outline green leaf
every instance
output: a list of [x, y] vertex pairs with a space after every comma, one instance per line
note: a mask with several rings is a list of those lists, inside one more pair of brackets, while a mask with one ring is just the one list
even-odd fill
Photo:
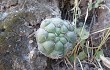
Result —
[[94, 8], [98, 8], [103, 1], [104, 0], [96, 0], [95, 5], [94, 3]]
[[[83, 32], [82, 29], [82, 27], [76, 29], [76, 33], [77, 33], [81, 40], [84, 40], [88, 38], [89, 37], [89, 33], [84, 27]], [[82, 33], [81, 35], [81, 30], [82, 32]]]
[[74, 56], [72, 55], [68, 57], [69, 60], [72, 64], [74, 61]]
[[[83, 51], [79, 53], [78, 57], [80, 60], [84, 60], [87, 56], [87, 54]], [[75, 62], [74, 61], [74, 56], [72, 55], [68, 57], [71, 63]], [[76, 63], [78, 63], [78, 60], [76, 60]]]
[[89, 11], [92, 10], [93, 6], [92, 8], [93, 4], [92, 1], [89, 1], [88, 6]]
[[101, 50], [97, 52], [96, 57], [95, 55], [96, 60], [100, 60], [100, 55], [104, 56], [103, 50]]
[[87, 54], [83, 51], [79, 53], [78, 57], [80, 60], [84, 60], [87, 56]]
[[95, 8], [98, 8], [100, 5], [104, 0], [95, 0], [95, 2], [92, 2], [92, 0], [90, 0], [88, 4], [89, 11]]

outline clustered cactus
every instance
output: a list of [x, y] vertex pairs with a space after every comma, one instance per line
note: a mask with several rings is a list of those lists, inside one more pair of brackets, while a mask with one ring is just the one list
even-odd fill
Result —
[[59, 18], [49, 18], [51, 19], [46, 19], [43, 21], [42, 22], [39, 29], [35, 32], [35, 34], [38, 46], [38, 50], [43, 54], [48, 57], [53, 58], [51, 59], [56, 59], [64, 57], [69, 52], [74, 48], [76, 42], [77, 36], [74, 31], [74, 29], [72, 25], [73, 24], [71, 24], [68, 22]]

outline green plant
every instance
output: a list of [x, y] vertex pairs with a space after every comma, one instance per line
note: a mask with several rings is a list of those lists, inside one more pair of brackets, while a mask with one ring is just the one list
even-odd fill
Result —
[[74, 27], [69, 22], [62, 20], [59, 18], [49, 18], [51, 19], [46, 19], [43, 21], [42, 22], [39, 29], [37, 30], [35, 34], [38, 46], [38, 50], [43, 54], [48, 57], [53, 58], [51, 59], [56, 59], [61, 58], [68, 54], [68, 52], [70, 52], [73, 48], [75, 45], [77, 38], [77, 36], [74, 31]]

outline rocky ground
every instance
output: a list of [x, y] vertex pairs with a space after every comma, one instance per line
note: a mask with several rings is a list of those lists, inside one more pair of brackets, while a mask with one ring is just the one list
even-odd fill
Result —
[[[42, 20], [46, 18], [57, 17], [59, 17], [63, 19], [68, 19], [66, 20], [72, 21], [72, 16], [70, 16], [74, 13], [70, 12], [67, 13], [68, 9], [69, 11], [73, 6], [73, 0], [66, 1], [64, 0], [59, 1], [55, 0], [0, 0], [0, 70], [72, 70], [71, 66], [66, 64], [63, 59], [55, 60], [50, 59], [46, 57], [39, 52], [37, 48], [37, 44], [35, 38], [33, 34], [39, 27]], [[91, 32], [95, 32], [96, 31], [110, 26], [110, 15], [106, 9], [100, 9], [99, 11], [98, 9], [97, 22], [95, 23], [93, 23], [92, 27]], [[89, 0], [84, 0], [84, 2], [81, 2], [80, 7], [81, 5], [82, 14], [85, 14], [85, 11], [87, 4], [86, 2]], [[97, 68], [92, 65], [86, 63], [85, 65], [84, 63], [85, 70], [97, 70]], [[107, 52], [106, 51], [104, 48], [106, 56], [110, 56], [108, 53], [110, 48], [108, 47]], [[109, 8], [110, 6], [110, 1], [108, 0], [106, 0], [106, 4]], [[93, 35], [94, 39], [99, 35], [95, 34], [97, 35]], [[78, 70], [81, 70], [80, 66], [79, 68], [78, 66]], [[96, 14], [93, 15], [96, 16]], [[109, 43], [109, 42], [110, 41], [106, 42]], [[108, 46], [110, 45], [108, 44], [107, 44]], [[90, 22], [89, 20], [88, 23]], [[107, 70], [106, 68], [105, 70]], [[101, 37], [101, 34], [100, 35]]]

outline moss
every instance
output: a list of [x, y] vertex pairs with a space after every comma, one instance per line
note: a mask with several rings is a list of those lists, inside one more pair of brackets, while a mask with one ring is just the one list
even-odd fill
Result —
[[[13, 47], [14, 49], [17, 41], [20, 37], [19, 35], [20, 31], [25, 30], [26, 30], [24, 25], [24, 21], [25, 23], [28, 19], [28, 22], [32, 19], [33, 15], [32, 17], [32, 13], [28, 12], [21, 11], [14, 13], [8, 15], [4, 20], [5, 21], [0, 21], [0, 53], [2, 53], [7, 52], [5, 51], [12, 49]], [[11, 47], [8, 46], [11, 45]]]
[[12, 14], [11, 14], [0, 24], [0, 28], [4, 28], [6, 32], [15, 32], [15, 30], [13, 29], [15, 29], [25, 22], [25, 20], [28, 22], [32, 20], [33, 18], [35, 20], [34, 16], [35, 17], [32, 13], [28, 12], [20, 11], [19, 12]]
[[9, 47], [8, 48], [7, 37], [8, 33], [1, 32], [0, 35], [0, 53], [2, 53], [6, 52], [6, 51]]
[[3, 23], [2, 21], [3, 27], [4, 28], [6, 32], [13, 32], [15, 28], [22, 24], [23, 22], [22, 17], [24, 16], [23, 13], [20, 13], [16, 14], [12, 14], [5, 20], [4, 21]]
[[5, 36], [0, 36], [0, 45], [1, 45], [5, 43]]
[[4, 53], [7, 49], [6, 45], [7, 45], [5, 36], [1, 36], [0, 34], [0, 53]]

